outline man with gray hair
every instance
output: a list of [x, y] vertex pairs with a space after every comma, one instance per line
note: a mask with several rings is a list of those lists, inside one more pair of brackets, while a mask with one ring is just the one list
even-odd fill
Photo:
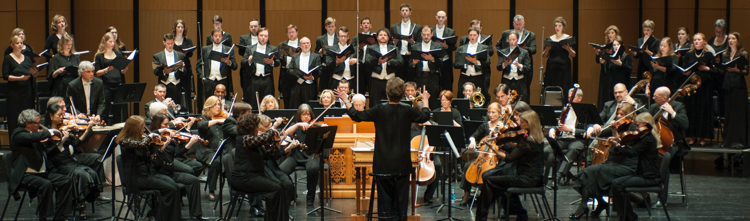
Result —
[[516, 41], [517, 46], [527, 51], [529, 55], [529, 71], [526, 77], [526, 90], [528, 91], [531, 83], [533, 79], [533, 56], [537, 53], [536, 44], [536, 37], [535, 33], [525, 29], [525, 20], [523, 16], [518, 13], [513, 19], [513, 24], [514, 28], [507, 30], [502, 33], [502, 37], [499, 39], [495, 45], [496, 50], [499, 51], [510, 47], [509, 36], [512, 31], [516, 31], [518, 34]]
[[50, 172], [54, 170], [52, 162], [47, 157], [46, 147], [43, 143], [50, 139], [53, 133], [61, 136], [62, 142], [69, 138], [68, 132], [61, 132], [55, 129], [39, 131], [40, 127], [40, 114], [36, 111], [32, 109], [27, 109], [22, 111], [18, 118], [19, 127], [12, 129], [10, 144], [11, 144], [13, 165], [10, 170], [9, 189], [11, 195], [17, 196], [18, 187], [22, 186], [37, 192], [38, 202], [38, 211], [40, 219], [44, 220], [53, 218], [48, 216], [54, 214], [54, 219], [56, 220], [60, 219], [64, 220], [66, 214], [72, 214], [72, 209], [70, 199], [73, 198], [72, 191], [72, 184], [68, 176]]
[[89, 61], [82, 61], [79, 65], [79, 77], [70, 82], [68, 86], [67, 95], [68, 97], [72, 97], [73, 102], [71, 105], [71, 113], [74, 109], [78, 113], [82, 113], [86, 115], [103, 115], [105, 111], [106, 105], [104, 101], [104, 92], [102, 79], [94, 78], [94, 65]]
[[360, 94], [355, 94], [352, 98], [352, 104], [354, 108], [358, 111], [364, 111], [364, 110], [366, 103], [366, 98], [364, 95]]

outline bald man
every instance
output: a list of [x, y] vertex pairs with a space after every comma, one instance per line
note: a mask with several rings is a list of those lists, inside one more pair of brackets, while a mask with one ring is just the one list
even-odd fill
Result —
[[685, 141], [685, 132], [689, 126], [689, 122], [686, 113], [685, 105], [678, 101], [668, 102], [671, 95], [670, 89], [663, 85], [655, 90], [653, 98], [655, 102], [651, 107], [649, 111], [654, 117], [656, 122], [660, 116], [656, 116], [657, 112], [662, 111], [661, 116], [669, 123], [669, 127], [672, 132], [674, 139], [674, 143], [670, 151], [673, 156], [672, 160], [670, 163], [670, 171], [678, 172], [681, 167], [681, 161], [691, 148]]
[[290, 106], [284, 108], [291, 109], [296, 109], [303, 103], [316, 99], [317, 91], [317, 87], [315, 83], [320, 74], [320, 67], [314, 71], [308, 74], [303, 73], [321, 65], [321, 56], [317, 53], [311, 53], [311, 40], [304, 36], [300, 41], [301, 53], [293, 55], [291, 61], [287, 66], [289, 74], [295, 77], [296, 81], [295, 85], [291, 88]]
[[219, 97], [224, 105], [224, 110], [229, 110], [229, 109], [231, 106], [231, 98], [229, 99], [226, 98], [227, 93], [226, 92], [226, 86], [225, 86], [222, 84], [217, 84], [214, 91], [214, 96], [215, 96]]

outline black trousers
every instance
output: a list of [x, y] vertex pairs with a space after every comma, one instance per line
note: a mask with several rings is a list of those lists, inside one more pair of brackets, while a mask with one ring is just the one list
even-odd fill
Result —
[[179, 172], [188, 173], [193, 175], [197, 177], [198, 176], [202, 173], [203, 168], [203, 164], [202, 164], [195, 159], [184, 157], [176, 157], [173, 162], [174, 166], [175, 172]]
[[296, 200], [296, 189], [292, 180], [288, 174], [284, 173], [279, 166], [279, 164], [274, 160], [266, 160], [264, 169], [266, 177], [276, 180], [281, 186], [284, 191], [285, 197], [291, 201]]
[[263, 76], [265, 77], [260, 77], [255, 75], [251, 75], [250, 80], [250, 87], [243, 88], [245, 100], [254, 108], [252, 109], [258, 109], [257, 105], [259, 101], [256, 101], [255, 92], [258, 92], [258, 99], [262, 99], [267, 95], [274, 95], [275, 87], [274, 89], [273, 75]]
[[278, 85], [278, 89], [283, 98], [281, 102], [283, 103], [283, 108], [288, 109], [291, 107], [290, 104], [290, 99], [292, 95], [291, 90], [292, 92], [292, 88], [296, 83], [296, 77], [288, 73], [286, 68], [281, 68], [280, 71]]
[[102, 190], [102, 184], [98, 176], [95, 171], [87, 166], [71, 163], [56, 167], [54, 173], [66, 176], [70, 178], [72, 195], [71, 196], [75, 199], [74, 203], [79, 203], [84, 201], [93, 202]]
[[[208, 146], [202, 145], [198, 145], [199, 150], [196, 150], [196, 159], [200, 162], [208, 167], [207, 181], [206, 182], [208, 186], [209, 191], [214, 192], [212, 191], [216, 190], [218, 178], [222, 170], [222, 166], [218, 160], [210, 165], [208, 165], [209, 162], [215, 154], [217, 150], [209, 148]], [[216, 156], [219, 160], [220, 156]], [[228, 152], [222, 152], [225, 154]]]
[[307, 198], [315, 198], [316, 189], [318, 182], [319, 177], [318, 177], [320, 166], [320, 162], [318, 158], [309, 159], [305, 162], [297, 161], [294, 157], [290, 157], [285, 160], [279, 166], [283, 173], [288, 175], [294, 172], [296, 166], [304, 166], [306, 170], [307, 180], [307, 191], [308, 189]]
[[54, 217], [48, 217], [53, 214], [55, 218], [61, 218], [72, 213], [72, 209], [71, 205], [74, 205], [71, 199], [73, 198], [73, 184], [70, 180], [70, 176], [47, 172], [49, 173], [35, 174], [27, 173], [23, 175], [21, 182], [21, 186], [37, 191], [38, 203], [38, 209], [39, 217], [42, 218], [52, 219]]
[[[518, 94], [519, 97], [520, 95], [521, 100], [527, 103], [529, 103], [530, 98], [529, 97], [530, 95], [528, 90], [526, 80], [528, 80], [524, 78], [519, 80], [511, 80], [503, 77], [502, 79], [502, 83], [507, 84], [511, 90], [515, 90]], [[490, 81], [486, 81], [487, 84]]]
[[263, 219], [267, 221], [276, 220], [289, 220], [289, 215], [290, 199], [286, 199], [285, 191], [287, 191], [279, 182], [263, 175], [259, 174], [260, 175], [242, 176], [233, 176], [232, 182], [232, 188], [245, 192], [256, 195], [262, 194], [266, 201], [266, 213]]
[[200, 187], [200, 183], [199, 179], [195, 176], [189, 173], [175, 172], [172, 178], [174, 182], [185, 185], [189, 206], [190, 217], [202, 216], [201, 200]]
[[[487, 218], [490, 205], [499, 197], [504, 198], [505, 190], [511, 187], [533, 187], [541, 185], [541, 177], [537, 176], [515, 175], [492, 175], [489, 170], [483, 174], [484, 185], [481, 188], [481, 193], [478, 200], [478, 205], [476, 219], [479, 220], [483, 220]], [[510, 207], [508, 209], [510, 213], [519, 215], [526, 214], [526, 211], [521, 203], [518, 195], [512, 194], [510, 200]]]
[[228, 85], [230, 84], [229, 80], [225, 78], [226, 79], [218, 80], [218, 81], [207, 79], [204, 82], [204, 92], [205, 98], [207, 98], [214, 95], [214, 93], [215, 89], [218, 84], [223, 84], [226, 88], [227, 86], [227, 96], [230, 91], [229, 92], [229, 87]]
[[[173, 84], [169, 83], [171, 84], [166, 84], [166, 94], [165, 96], [172, 99], [176, 104], [183, 105], [182, 98], [182, 90], [183, 90], [180, 86]], [[186, 95], [187, 97], [187, 92]]]
[[79, 165], [83, 165], [88, 167], [96, 171], [98, 178], [100, 183], [104, 183], [106, 182], [103, 170], [103, 164], [97, 160], [103, 156], [101, 154], [97, 153], [74, 153], [73, 158], [77, 161]]
[[290, 106], [284, 108], [289, 109], [294, 109], [298, 108], [301, 104], [306, 103], [310, 100], [317, 99], [317, 90], [315, 84], [308, 84], [304, 83], [300, 84], [298, 83], [294, 83], [296, 84], [292, 87], [290, 101]]
[[611, 192], [614, 202], [619, 202], [614, 204], [614, 210], [617, 211], [618, 215], [623, 216], [626, 214], [634, 214], [633, 209], [630, 203], [626, 203], [622, 204], [627, 197], [624, 189], [628, 187], [643, 187], [654, 186], [659, 184], [660, 180], [659, 178], [646, 178], [639, 176], [626, 176], [615, 179], [612, 184], [612, 192]]
[[387, 81], [388, 80], [383, 80], [375, 78], [371, 78], [370, 80], [370, 84], [369, 99], [370, 99], [369, 106], [371, 108], [380, 103], [382, 99], [387, 99], [386, 92], [385, 92]]
[[171, 177], [161, 174], [158, 174], [145, 177], [140, 177], [138, 181], [138, 186], [139, 190], [155, 190], [159, 192], [157, 199], [157, 207], [158, 215], [157, 220], [172, 220], [176, 217], [181, 217], [180, 198], [181, 198], [179, 186], [177, 184]]
[[[461, 92], [463, 89], [460, 87], [467, 82], [471, 82], [473, 83], [479, 87], [481, 87], [481, 93], [484, 94], [486, 99], [489, 99], [490, 97], [488, 93], [488, 89], [485, 85], [485, 79], [484, 74], [476, 76], [469, 76], [462, 74], [461, 74], [458, 81], [458, 87], [461, 88]], [[485, 102], [485, 106], [488, 106], [490, 102]]]
[[[480, 86], [481, 85], [477, 85], [477, 86], [482, 87], [487, 91], [491, 86], [491, 80], [492, 68], [488, 68], [484, 70], [482, 70], [482, 71], [484, 78], [484, 84]], [[502, 75], [502, 72], [499, 73]], [[487, 98], [486, 94], [485, 97]]]
[[[452, 63], [453, 65], [452, 59], [448, 59], [448, 60], [442, 62], [440, 68], [441, 77], [440, 84], [441, 89], [439, 90], [446, 90], [453, 91], [453, 84], [454, 80], [453, 69]], [[458, 89], [459, 91], [463, 91], [462, 85], [458, 85]]]
[[389, 216], [395, 216], [399, 215], [401, 219], [379, 219], [382, 220], [400, 220], [404, 221], [407, 220], [407, 211], [409, 204], [409, 197], [410, 185], [408, 176], [403, 176], [399, 177], [379, 177], [375, 179], [377, 186], [377, 192], [378, 198], [377, 202], [378, 210], [378, 216], [382, 217]]
[[405, 82], [414, 81], [416, 76], [415, 77], [415, 72], [414, 68], [411, 68], [413, 63], [412, 58], [411, 60], [411, 55], [402, 55], [402, 58], [404, 62], [404, 66], [398, 68], [396, 72], [396, 77], [401, 77]]
[[436, 174], [435, 173], [436, 178], [433, 182], [426, 187], [423, 198], [425, 202], [433, 200], [434, 194], [439, 184], [442, 179], [443, 166], [442, 168], [441, 158], [437, 155], [433, 155], [431, 159], [433, 160]]
[[418, 70], [418, 75], [415, 80], [415, 82], [417, 85], [417, 90], [421, 90], [426, 85], [426, 90], [430, 93], [431, 97], [429, 101], [430, 106], [429, 109], [433, 110], [440, 107], [439, 97], [440, 93], [440, 74], [436, 73], [432, 74]]
[[[116, 123], [124, 122], [123, 116], [127, 114], [122, 113], [125, 111], [125, 105], [112, 105], [113, 99], [113, 95], [115, 91], [116, 91], [118, 87], [111, 87], [104, 85], [105, 104], [105, 108], [103, 112], [103, 119], [109, 119], [106, 121], [108, 125], [112, 125]], [[91, 114], [95, 114], [96, 111], [92, 108]], [[109, 115], [113, 115], [110, 119]], [[81, 104], [84, 105], [86, 104]]]
[[558, 138], [557, 143], [563, 150], [567, 149], [566, 156], [568, 160], [567, 162], [561, 159], [556, 158], [552, 149], [551, 146], [545, 146], [544, 151], [547, 161], [545, 170], [545, 174], [550, 174], [546, 172], [548, 172], [553, 166], [558, 165], [560, 166], [558, 172], [558, 173], [565, 174], [571, 169], [572, 163], [577, 161], [580, 155], [585, 149], [584, 143], [580, 140], [573, 138], [564, 138], [559, 140]]

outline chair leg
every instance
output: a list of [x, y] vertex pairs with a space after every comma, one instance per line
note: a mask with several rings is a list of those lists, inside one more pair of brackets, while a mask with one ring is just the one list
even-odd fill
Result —
[[[239, 216], [240, 211], [242, 206], [243, 205], [246, 198], [243, 196], [237, 196], [238, 200], [235, 203], [235, 204], [238, 203], [240, 204], [237, 206], [237, 212], [235, 216], [236, 217], [238, 218]], [[252, 205], [250, 205], [251, 207], [252, 210]], [[249, 202], [249, 199], [248, 200]]]
[[539, 215], [539, 210], [541, 210], [541, 207], [537, 208], [537, 201], [539, 200], [534, 198], [536, 197], [532, 196], [531, 198], [532, 204], [537, 215]]
[[686, 183], [684, 172], [684, 161], [682, 161], [681, 164], [680, 176], [681, 188], [682, 194], [684, 195], [683, 197], [683, 201], [687, 207], [688, 204], [689, 206], [688, 198]]
[[666, 207], [667, 206], [666, 204], [662, 204], [663, 209], [668, 221], [672, 221], [671, 220]]
[[25, 191], [21, 199], [21, 203], [20, 201], [19, 206], [17, 210], [17, 212], [15, 216], [14, 220], [17, 220], [21, 209], [24, 201], [27, 194]]
[[476, 197], [477, 195], [480, 191], [478, 188], [475, 192], [473, 198], [472, 196], [472, 200], [470, 204], [469, 209], [473, 208], [473, 205], [477, 197]]
[[13, 195], [9, 194], [6, 201], [2, 214], [1, 216], [0, 214], [0, 220], [3, 220], [5, 214], [8, 207], [8, 206], [10, 199], [12, 196]]
[[506, 203], [505, 201], [506, 206], [505, 211], [505, 215], [506, 221], [510, 221], [510, 211], [509, 213], [510, 207], [510, 194], [505, 193], [506, 197]]
[[[121, 205], [118, 212], [117, 217], [120, 217], [122, 210], [125, 206], [125, 203], [129, 201], [129, 199], [128, 195], [123, 195], [123, 200], [121, 201]], [[127, 218], [127, 212], [126, 215], [124, 218]]]
[[369, 208], [366, 217], [367, 220], [370, 221], [373, 219], [373, 210], [374, 198], [376, 189], [376, 183], [375, 178], [376, 180], [375, 176], [374, 178], [371, 185], [371, 193], [369, 203]]
[[540, 194], [542, 195], [542, 199], [544, 204], [544, 206], [547, 212], [547, 217], [551, 217], [549, 218], [555, 217], [551, 207], [550, 207], [548, 199], [547, 199], [545, 194]]
[[[645, 197], [647, 211], [649, 215], [649, 217], [653, 216], [651, 214], [651, 202], [650, 197]], [[647, 194], [649, 194], [648, 192]]]

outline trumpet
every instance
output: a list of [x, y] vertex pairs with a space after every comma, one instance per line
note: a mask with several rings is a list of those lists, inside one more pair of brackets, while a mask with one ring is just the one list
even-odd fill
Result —
[[415, 97], [411, 97], [408, 99], [412, 101], [412, 103], [422, 102], [421, 101], [423, 100], [422, 95], [423, 94], [419, 91], [416, 91], [417, 94], [419, 94]]
[[353, 96], [357, 94], [353, 92], [355, 91], [352, 89], [351, 89], [349, 94], [348, 95], [348, 99], [349, 101], [353, 101]]
[[481, 88], [478, 87], [476, 92], [475, 92], [470, 95], [469, 100], [473, 103], [474, 107], [482, 107], [485, 103], [485, 97], [481, 92]]

